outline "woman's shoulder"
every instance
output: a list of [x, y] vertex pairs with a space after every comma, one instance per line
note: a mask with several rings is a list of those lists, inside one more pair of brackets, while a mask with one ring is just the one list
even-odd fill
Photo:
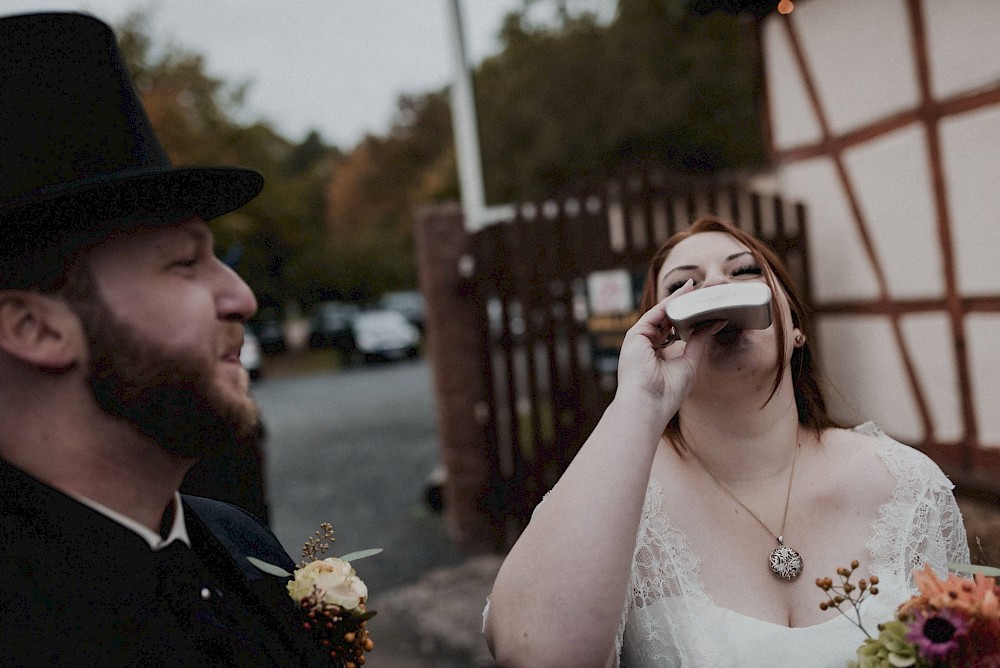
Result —
[[915, 447], [905, 444], [890, 436], [873, 422], [869, 421], [850, 428], [830, 428], [824, 434], [823, 440], [838, 450], [856, 460], [863, 466], [870, 466], [877, 463], [889, 473], [897, 484], [901, 483], [911, 487], [915, 485], [935, 487], [944, 487], [951, 490], [954, 486], [932, 459]]

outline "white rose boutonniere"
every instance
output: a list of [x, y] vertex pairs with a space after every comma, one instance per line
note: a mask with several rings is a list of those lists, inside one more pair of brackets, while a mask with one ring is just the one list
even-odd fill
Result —
[[333, 539], [332, 525], [323, 522], [319, 531], [303, 545], [304, 560], [292, 575], [279, 567], [248, 556], [249, 561], [264, 572], [280, 577], [290, 578], [287, 584], [289, 595], [299, 605], [304, 617], [301, 627], [315, 634], [337, 668], [355, 668], [365, 663], [365, 653], [375, 648], [365, 623], [377, 613], [365, 609], [368, 593], [367, 586], [357, 575], [351, 562], [380, 553], [382, 548], [359, 551], [338, 558], [330, 557], [319, 559], [317, 555], [326, 552]]
[[287, 589], [294, 600], [300, 601], [315, 597], [318, 603], [338, 606], [345, 610], [354, 610], [367, 599], [367, 588], [364, 582], [358, 577], [350, 563], [342, 559], [329, 557], [325, 559], [313, 561], [296, 570], [293, 578], [287, 583]]

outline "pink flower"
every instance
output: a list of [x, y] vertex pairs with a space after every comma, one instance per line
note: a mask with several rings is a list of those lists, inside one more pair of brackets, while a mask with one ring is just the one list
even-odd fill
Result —
[[915, 611], [906, 639], [916, 645], [919, 655], [923, 658], [933, 660], [944, 659], [958, 651], [960, 638], [968, 634], [968, 621], [958, 610], [944, 608], [936, 611], [932, 609], [922, 609]]

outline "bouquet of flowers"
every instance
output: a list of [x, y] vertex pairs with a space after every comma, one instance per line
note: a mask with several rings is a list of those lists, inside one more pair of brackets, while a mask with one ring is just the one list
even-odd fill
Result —
[[318, 555], [326, 552], [333, 539], [332, 525], [323, 522], [318, 531], [303, 544], [303, 560], [293, 575], [277, 566], [249, 557], [249, 561], [263, 571], [277, 576], [291, 578], [286, 586], [290, 596], [301, 608], [303, 615], [302, 628], [313, 633], [329, 655], [335, 668], [356, 668], [366, 662], [365, 653], [375, 648], [365, 623], [377, 613], [365, 609], [368, 592], [365, 584], [356, 574], [350, 562], [380, 553], [381, 548], [353, 552], [338, 558], [330, 557], [320, 559]]
[[[862, 579], [855, 584], [850, 581], [859, 564], [854, 560], [849, 568], [839, 568], [837, 573], [841, 581], [838, 586], [829, 578], [819, 578], [815, 583], [829, 598], [820, 604], [821, 609], [835, 608], [859, 627], [868, 637], [857, 651], [857, 660], [849, 663], [850, 668], [1000, 668], [1000, 586], [992, 575], [1000, 574], [996, 569], [948, 564], [952, 568], [973, 574], [973, 580], [953, 573], [942, 579], [927, 565], [913, 575], [920, 592], [899, 606], [896, 619], [879, 624], [878, 635], [873, 637], [860, 622], [859, 606], [867, 596], [878, 594], [878, 578]], [[854, 611], [857, 621], [843, 610], [848, 607]]]

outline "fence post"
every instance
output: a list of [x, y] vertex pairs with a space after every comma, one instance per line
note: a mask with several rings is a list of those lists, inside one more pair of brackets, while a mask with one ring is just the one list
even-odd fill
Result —
[[503, 544], [503, 528], [496, 511], [498, 488], [495, 462], [496, 454], [487, 430], [489, 415], [483, 365], [488, 358], [488, 342], [481, 309], [475, 301], [471, 278], [473, 255], [470, 235], [465, 229], [461, 207], [456, 203], [429, 206], [418, 212], [415, 223], [415, 241], [419, 280], [426, 304], [426, 333], [425, 354], [431, 369], [436, 402], [440, 456], [447, 475], [442, 487], [446, 525], [451, 539], [459, 546], [472, 551], [499, 550]]

